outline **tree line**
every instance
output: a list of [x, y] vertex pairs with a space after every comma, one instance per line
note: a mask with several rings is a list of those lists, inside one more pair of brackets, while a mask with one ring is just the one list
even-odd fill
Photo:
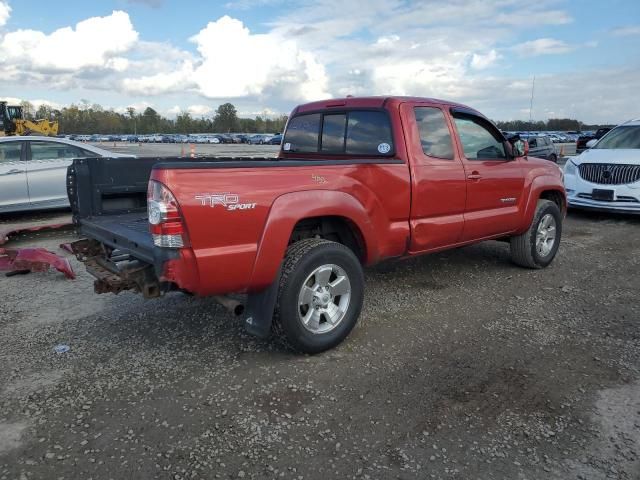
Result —
[[83, 102], [79, 105], [74, 104], [60, 109], [55, 109], [47, 105], [41, 105], [36, 109], [30, 102], [22, 101], [21, 105], [26, 119], [41, 119], [58, 120], [60, 134], [138, 134], [171, 133], [187, 134], [194, 133], [230, 133], [234, 132], [251, 133], [278, 133], [283, 131], [288, 117], [284, 114], [273, 118], [258, 115], [254, 118], [239, 118], [235, 106], [229, 102], [219, 106], [212, 117], [196, 117], [185, 111], [181, 112], [174, 118], [164, 117], [151, 107], [147, 107], [141, 113], [132, 107], [127, 108], [125, 113], [116, 112], [112, 109], [105, 109], [100, 105]]
[[[173, 119], [162, 116], [150, 106], [139, 112], [133, 107], [127, 108], [126, 113], [121, 113], [84, 101], [79, 105], [73, 104], [59, 110], [43, 104], [36, 109], [30, 102], [21, 102], [26, 119], [50, 119], [59, 121], [59, 132], [65, 134], [90, 134], [99, 133], [103, 134], [202, 133], [229, 133], [233, 132], [254, 133], [277, 133], [283, 131], [288, 117], [283, 115], [274, 118], [259, 116], [252, 118], [239, 118], [235, 106], [230, 103], [222, 104], [217, 108], [213, 117], [196, 117], [185, 111], [180, 113]], [[594, 130], [606, 125], [586, 124], [578, 120], [553, 118], [546, 121], [535, 121], [531, 122], [522, 120], [496, 121], [497, 128], [507, 131], [571, 131]]]

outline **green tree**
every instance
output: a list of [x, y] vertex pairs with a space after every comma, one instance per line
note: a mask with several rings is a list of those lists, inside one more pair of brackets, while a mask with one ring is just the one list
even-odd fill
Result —
[[228, 133], [237, 131], [239, 123], [238, 120], [237, 111], [234, 105], [230, 103], [226, 103], [221, 105], [217, 108], [213, 123], [214, 131]]
[[152, 107], [147, 107], [144, 111], [140, 119], [140, 131], [147, 134], [152, 133], [158, 133], [158, 130], [161, 118], [159, 114]]

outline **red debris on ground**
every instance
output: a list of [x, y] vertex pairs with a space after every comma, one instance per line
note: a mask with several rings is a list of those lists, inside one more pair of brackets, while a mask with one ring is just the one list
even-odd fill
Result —
[[2, 245], [9, 241], [10, 237], [27, 232], [34, 232], [42, 230], [53, 230], [68, 227], [73, 224], [70, 218], [68, 222], [58, 223], [34, 225], [29, 225], [29, 224], [22, 226], [14, 224], [12, 225], [0, 225], [0, 245]]
[[61, 272], [69, 279], [75, 279], [76, 276], [68, 260], [42, 248], [31, 248], [9, 249], [0, 248], [0, 271], [6, 271], [13, 272], [20, 271], [43, 272], [48, 271], [51, 266]]
[[74, 254], [74, 252], [72, 248], [71, 243], [61, 243], [58, 247], [70, 253]]

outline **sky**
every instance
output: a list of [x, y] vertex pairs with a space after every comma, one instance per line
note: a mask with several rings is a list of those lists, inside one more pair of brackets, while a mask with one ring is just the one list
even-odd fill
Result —
[[212, 116], [219, 103], [232, 102], [242, 116], [289, 113], [298, 103], [348, 95], [405, 95], [441, 98], [468, 104], [496, 120], [528, 119], [534, 75], [533, 120], [570, 117], [589, 123], [617, 123], [640, 116], [640, 0], [538, 0], [532, 3], [513, 0], [224, 0], [220, 1], [126, 0], [67, 0], [60, 2], [0, 0], [0, 99], [21, 100], [58, 107], [86, 101], [124, 112], [129, 105], [141, 110], [149, 106], [170, 117], [184, 110], [197, 117]]

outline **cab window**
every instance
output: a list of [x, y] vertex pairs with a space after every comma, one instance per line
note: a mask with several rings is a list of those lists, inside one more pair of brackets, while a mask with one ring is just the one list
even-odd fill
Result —
[[428, 156], [449, 159], [454, 159], [451, 135], [445, 119], [444, 113], [439, 108], [431, 107], [415, 107], [414, 112], [420, 135], [421, 144], [424, 154]]
[[485, 126], [486, 121], [478, 117], [472, 115], [454, 114], [454, 120], [463, 149], [465, 157], [470, 160], [490, 160], [492, 159], [503, 160], [507, 158], [504, 145], [503, 140]]

